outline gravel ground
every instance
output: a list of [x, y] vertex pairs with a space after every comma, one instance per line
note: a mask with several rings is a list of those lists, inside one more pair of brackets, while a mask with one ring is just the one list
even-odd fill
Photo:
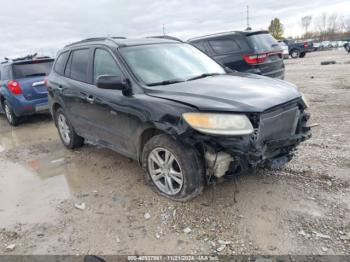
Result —
[[[225, 181], [208, 187], [202, 195], [190, 202], [184, 203], [172, 202], [155, 194], [145, 183], [143, 172], [136, 163], [110, 150], [88, 146], [72, 152], [64, 149], [58, 137], [57, 132], [49, 116], [40, 116], [26, 120], [21, 126], [12, 129], [0, 115], [0, 254], [7, 254], [166, 254], [350, 254], [350, 63], [350, 57], [342, 50], [307, 54], [306, 59], [286, 60], [286, 80], [295, 83], [306, 95], [309, 100], [313, 123], [320, 123], [313, 131], [313, 138], [300, 146], [296, 157], [281, 171], [260, 171], [254, 174], [240, 176], [234, 181]], [[339, 64], [319, 65], [324, 60], [336, 60]]]

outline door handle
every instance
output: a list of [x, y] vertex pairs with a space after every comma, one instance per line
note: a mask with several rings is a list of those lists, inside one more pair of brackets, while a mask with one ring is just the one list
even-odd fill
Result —
[[60, 90], [62, 90], [64, 88], [60, 85], [59, 85], [56, 87]]
[[94, 97], [91, 95], [90, 95], [86, 97], [86, 99], [89, 103], [93, 104], [91, 103], [94, 103]]

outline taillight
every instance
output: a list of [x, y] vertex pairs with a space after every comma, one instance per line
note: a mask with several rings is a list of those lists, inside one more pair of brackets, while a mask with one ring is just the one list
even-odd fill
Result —
[[44, 86], [48, 87], [48, 79], [46, 77], [44, 80]]
[[16, 95], [21, 94], [22, 94], [22, 91], [20, 85], [17, 81], [13, 80], [9, 80], [11, 81], [8, 81], [7, 86], [10, 91], [11, 92]]
[[246, 55], [244, 56], [244, 60], [249, 64], [257, 64], [265, 62], [265, 61], [268, 56], [268, 54], [267, 53], [264, 53], [260, 54], [254, 54]]
[[304, 42], [304, 48], [307, 48], [308, 47], [308, 43], [306, 42]]

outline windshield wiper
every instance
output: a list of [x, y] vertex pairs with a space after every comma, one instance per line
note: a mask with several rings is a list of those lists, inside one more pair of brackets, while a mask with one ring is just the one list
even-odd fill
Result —
[[210, 76], [221, 75], [221, 73], [206, 73], [199, 75], [188, 79], [185, 81], [190, 81], [202, 78], [208, 77]]
[[163, 81], [154, 83], [148, 84], [148, 86], [155, 86], [164, 85], [168, 85], [177, 83], [184, 82], [184, 80], [167, 80]]

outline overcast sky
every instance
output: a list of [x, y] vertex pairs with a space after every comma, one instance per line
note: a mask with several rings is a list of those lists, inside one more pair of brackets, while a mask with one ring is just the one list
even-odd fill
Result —
[[302, 16], [307, 15], [317, 16], [324, 12], [332, 13], [337, 12], [341, 15], [350, 16], [350, 0], [295, 0], [291, 1], [273, 0], [186, 0], [136, 0], [132, 1], [120, 0], [0, 0], [0, 58], [26, 54], [30, 52], [45, 53], [49, 55], [55, 55], [56, 51], [67, 43], [89, 37], [102, 36], [121, 36], [133, 37], [160, 34], [162, 33], [162, 25], [165, 24], [167, 34], [177, 36], [184, 39], [206, 33], [229, 30], [243, 30], [246, 26], [246, 5], [250, 5], [251, 23], [253, 29], [267, 28], [271, 19], [278, 16], [285, 27], [285, 36], [293, 36], [301, 34], [300, 20]]

